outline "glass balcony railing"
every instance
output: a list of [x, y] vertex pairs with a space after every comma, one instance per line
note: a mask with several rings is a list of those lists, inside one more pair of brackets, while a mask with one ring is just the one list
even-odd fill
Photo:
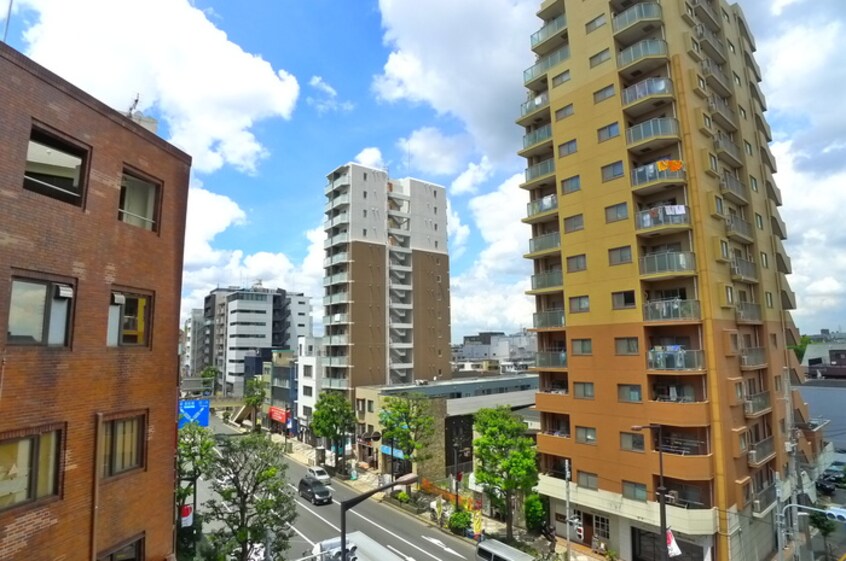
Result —
[[527, 148], [551, 138], [552, 134], [552, 129], [551, 124], [547, 124], [523, 136], [523, 149]]
[[722, 98], [715, 95], [711, 95], [709, 103], [709, 108], [713, 111], [718, 111], [728, 116], [730, 120], [735, 121], [736, 114], [732, 107]]
[[536, 328], [542, 328], [563, 327], [565, 324], [565, 318], [563, 309], [557, 310], [550, 310], [535, 313], [533, 317], [533, 326]]
[[746, 302], [741, 302], [735, 305], [735, 313], [737, 321], [762, 321], [762, 316], [761, 307], [759, 304]]
[[679, 132], [678, 120], [672, 118], [654, 118], [628, 128], [626, 132], [627, 144], [630, 145], [636, 144], [654, 137], [671, 136], [678, 136]]
[[521, 117], [533, 112], [549, 105], [549, 98], [548, 91], [542, 92], [542, 94], [532, 97], [525, 102], [521, 104]]
[[636, 229], [645, 229], [664, 226], [681, 225], [686, 225], [690, 224], [690, 212], [689, 207], [682, 205], [665, 205], [638, 212], [635, 216]]
[[699, 38], [709, 42], [722, 56], [724, 59], [726, 56], [726, 47], [720, 38], [712, 31], [703, 25], [699, 25], [696, 30]]
[[631, 184], [634, 187], [658, 181], [662, 181], [685, 180], [685, 170], [672, 171], [668, 170], [658, 170], [656, 164], [652, 163], [632, 170], [631, 175]]
[[536, 366], [539, 367], [543, 367], [562, 368], [567, 367], [567, 351], [537, 351]]
[[749, 452], [754, 455], [754, 458], [750, 457], [750, 460], [754, 463], [758, 463], [773, 455], [775, 451], [775, 446], [774, 437], [771, 436], [758, 442], [751, 444]]
[[538, 274], [532, 275], [531, 282], [532, 290], [535, 290], [548, 288], [562, 286], [563, 282], [562, 270], [554, 270]]
[[746, 348], [740, 349], [740, 358], [742, 366], [754, 366], [765, 365], [767, 362], [767, 356], [766, 349], [762, 347], [754, 347], [752, 348]]
[[701, 69], [703, 74], [706, 79], [712, 77], [716, 78], [721, 83], [725, 89], [729, 89], [731, 83], [723, 69], [709, 59], [708, 59], [701, 62]]
[[549, 174], [554, 173], [555, 170], [554, 159], [550, 158], [528, 167], [525, 171], [525, 177], [527, 182], [539, 177]]
[[529, 244], [529, 253], [533, 253], [550, 249], [559, 248], [561, 239], [560, 232], [556, 231], [530, 239]]
[[660, 4], [653, 2], [643, 2], [634, 5], [614, 17], [612, 24], [614, 33], [626, 28], [633, 24], [646, 19], [660, 19], [662, 15]]
[[728, 235], [736, 234], [749, 239], [754, 239], [754, 231], [752, 225], [737, 216], [730, 215], [730, 216], [726, 218], [726, 230]]
[[644, 275], [679, 272], [695, 272], [695, 256], [693, 252], [685, 251], [672, 251], [646, 255], [640, 258], [640, 272]]
[[524, 71], [524, 83], [527, 83], [547, 72], [548, 69], [568, 59], [570, 55], [570, 50], [568, 44], [545, 56], [538, 60], [538, 62]]
[[527, 205], [527, 216], [529, 217], [557, 209], [558, 205], [557, 197], [555, 194], [551, 194], [530, 202]]
[[757, 270], [757, 266], [753, 262], [738, 258], [735, 259], [732, 265], [731, 272], [733, 276], [738, 276], [747, 279], [758, 279]]
[[622, 102], [624, 106], [628, 105], [644, 98], [655, 95], [664, 95], [673, 93], [672, 81], [668, 78], [660, 77], [652, 77], [641, 81], [623, 90], [622, 95]]
[[648, 351], [647, 358], [647, 368], [653, 370], [700, 370], [704, 368], [704, 352], [700, 350], [668, 349], [654, 349]]
[[714, 139], [714, 147], [718, 152], [723, 151], [727, 153], [738, 161], [742, 161], [741, 153], [739, 148], [736, 144], [726, 137], [718, 137]]
[[531, 46], [532, 48], [541, 43], [553, 35], [567, 26], [566, 14], [562, 14], [557, 17], [549, 21], [531, 36]]
[[758, 514], [762, 513], [768, 509], [777, 500], [777, 491], [775, 483], [770, 485], [754, 495], [753, 506], [753, 513]]
[[759, 414], [771, 408], [771, 399], [770, 392], [766, 391], [746, 397], [744, 401], [744, 408], [745, 414], [750, 415]]
[[699, 300], [666, 299], [668, 300], [648, 301], [644, 306], [644, 321], [698, 321], [701, 317], [701, 310]]
[[645, 39], [625, 49], [617, 55], [617, 60], [618, 68], [623, 68], [636, 61], [642, 58], [653, 56], [666, 56], [668, 51], [666, 42], [659, 39]]
[[729, 193], [744, 201], [748, 201], [748, 194], [746, 185], [739, 179], [732, 175], [725, 175], [720, 182], [720, 186], [724, 193]]

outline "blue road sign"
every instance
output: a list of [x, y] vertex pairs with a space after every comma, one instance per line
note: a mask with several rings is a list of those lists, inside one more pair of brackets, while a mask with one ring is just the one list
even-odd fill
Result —
[[210, 404], [210, 400], [181, 400], [179, 403], [179, 415], [178, 428], [182, 428], [186, 423], [195, 422], [204, 427], [209, 427]]

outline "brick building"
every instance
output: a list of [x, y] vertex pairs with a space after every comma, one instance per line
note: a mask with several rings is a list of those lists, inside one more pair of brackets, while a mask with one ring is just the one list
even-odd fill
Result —
[[190, 157], [132, 121], [8, 47], [0, 43], [0, 256], [0, 517], [0, 559], [166, 559], [174, 553], [174, 469], [181, 272]]

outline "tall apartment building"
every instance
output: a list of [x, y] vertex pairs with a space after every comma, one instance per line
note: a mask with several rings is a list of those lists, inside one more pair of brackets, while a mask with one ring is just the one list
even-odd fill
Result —
[[204, 367], [203, 362], [203, 356], [204, 320], [203, 309], [192, 309], [190, 315], [183, 324], [184, 344], [182, 351], [182, 359], [181, 366], [182, 374], [186, 376], [199, 376]]
[[[668, 522], [689, 559], [764, 559], [776, 547], [777, 490], [789, 501], [794, 463], [813, 462], [822, 435], [807, 424], [807, 407], [789, 386], [800, 381], [795, 355], [786, 348], [799, 338], [788, 311], [796, 304], [785, 277], [792, 267], [782, 243], [787, 231], [778, 211], [782, 198], [773, 178], [776, 166], [768, 145], [771, 136], [753, 39], [739, 6], [716, 0], [667, 0], [660, 2], [577, 0], [545, 0], [537, 13], [543, 24], [530, 40], [537, 60], [522, 76], [529, 94], [516, 123], [526, 128], [521, 153], [528, 165], [522, 187], [530, 195], [526, 219], [532, 230], [527, 257], [534, 263], [530, 294], [537, 301], [533, 327], [538, 333], [539, 408], [543, 431], [537, 438], [542, 473], [539, 491], [550, 497], [560, 536], [565, 527], [565, 460], [571, 465], [570, 499], [584, 526], [584, 540], [600, 539], [626, 559], [638, 561], [661, 559], [658, 503], [659, 455], [663, 456]], [[795, 426], [806, 429], [796, 443], [791, 442]]]
[[149, 131], [0, 42], [0, 200], [0, 378], [0, 558], [5, 560], [59, 558], [168, 560], [174, 553], [174, 466], [176, 430], [180, 288], [190, 157]]
[[324, 305], [325, 345], [323, 389], [348, 390], [359, 385], [396, 384], [448, 375], [450, 355], [449, 261], [447, 243], [446, 193], [443, 187], [411, 178], [391, 180], [386, 171], [349, 163], [334, 170], [327, 176], [326, 195]]

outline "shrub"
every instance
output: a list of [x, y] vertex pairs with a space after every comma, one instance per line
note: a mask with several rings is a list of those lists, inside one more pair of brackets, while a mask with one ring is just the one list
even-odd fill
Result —
[[460, 512], [455, 512], [449, 517], [448, 526], [452, 532], [458, 534], [463, 534], [466, 529], [470, 527], [472, 521], [471, 514], [466, 511], [458, 511]]
[[402, 503], [408, 503], [410, 500], [410, 496], [404, 491], [399, 491], [395, 496], [396, 500]]
[[524, 501], [524, 509], [526, 525], [528, 530], [538, 532], [543, 528], [546, 523], [547, 518], [543, 502], [539, 495], [535, 494], [529, 494]]

